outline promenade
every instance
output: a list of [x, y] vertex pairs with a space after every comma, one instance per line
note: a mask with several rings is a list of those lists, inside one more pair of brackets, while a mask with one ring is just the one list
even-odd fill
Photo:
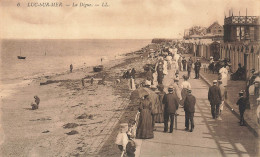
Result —
[[[192, 88], [192, 94], [197, 98], [196, 109], [194, 118], [195, 124], [194, 132], [188, 132], [184, 130], [185, 124], [184, 110], [180, 107], [178, 111], [179, 115], [178, 117], [177, 130], [174, 130], [173, 133], [163, 133], [163, 124], [156, 124], [153, 139], [141, 140], [137, 140], [138, 148], [136, 154], [137, 156], [146, 157], [154, 156], [158, 157], [175, 156], [215, 156], [222, 156], [226, 157], [231, 156], [259, 156], [259, 141], [248, 128], [239, 126], [239, 119], [225, 106], [223, 113], [219, 119], [212, 119], [210, 108], [210, 105], [207, 99], [208, 89], [208, 85], [201, 79], [194, 79], [194, 73], [192, 73], [190, 81]], [[173, 72], [169, 71], [169, 74], [165, 77], [164, 84], [168, 85], [172, 83]], [[180, 72], [180, 76], [187, 73], [185, 72]], [[183, 81], [181, 78], [180, 83]]]

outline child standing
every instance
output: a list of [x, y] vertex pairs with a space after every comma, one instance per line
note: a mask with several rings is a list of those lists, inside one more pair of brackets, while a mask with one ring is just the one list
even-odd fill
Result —
[[134, 141], [128, 138], [128, 136], [133, 136], [132, 134], [133, 128], [131, 127], [129, 131], [128, 125], [132, 126], [133, 122], [132, 120], [129, 124], [125, 123], [121, 124], [120, 126], [120, 130], [118, 134], [115, 142], [118, 146], [119, 150], [123, 153], [121, 153], [121, 157], [125, 156], [130, 157], [135, 157], [135, 152], [136, 148], [135, 143]]
[[240, 123], [239, 121], [240, 125], [241, 126], [245, 126], [244, 117], [244, 115], [243, 117], [246, 107], [246, 98], [244, 96], [244, 92], [241, 90], [239, 93], [239, 98], [237, 102], [238, 107], [239, 105], [240, 119]]

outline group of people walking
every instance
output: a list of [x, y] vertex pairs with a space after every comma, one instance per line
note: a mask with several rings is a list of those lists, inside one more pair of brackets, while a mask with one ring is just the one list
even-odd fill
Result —
[[[177, 118], [179, 108], [182, 107], [185, 113], [185, 122], [184, 126], [186, 131], [193, 132], [195, 127], [194, 118], [196, 99], [192, 92], [189, 80], [191, 77], [191, 70], [194, 69], [195, 75], [195, 79], [200, 79], [200, 73], [201, 63], [198, 58], [194, 63], [191, 57], [187, 60], [179, 54], [177, 52], [171, 56], [159, 57], [154, 69], [150, 68], [147, 71], [144, 85], [136, 89], [140, 92], [139, 108], [138, 117], [136, 124], [136, 132], [135, 137], [139, 139], [149, 139], [154, 138], [155, 123], [163, 123], [164, 127], [163, 132], [168, 133], [166, 132], [173, 133], [174, 123]], [[227, 97], [226, 84], [227, 86], [227, 75], [228, 71], [225, 66], [218, 71], [221, 75], [218, 80], [214, 80], [212, 85], [208, 91], [208, 99], [210, 103], [212, 118], [217, 119], [222, 113], [225, 100]], [[237, 103], [238, 104], [241, 117], [240, 124], [244, 126], [244, 120], [243, 116], [245, 109], [245, 98], [243, 97], [244, 93], [240, 91], [239, 95], [240, 97]], [[187, 71], [187, 75], [183, 75], [183, 81], [180, 83], [179, 71]], [[173, 75], [172, 80], [168, 81], [164, 81], [165, 75]], [[164, 87], [168, 86], [167, 92], [166, 94]]]
[[[173, 65], [177, 63], [173, 56], [171, 58], [170, 67], [169, 64], [169, 60], [166, 59], [164, 60], [160, 58], [156, 64], [155, 72], [158, 76], [154, 79], [154, 74], [150, 68], [148, 71], [146, 77], [145, 86], [140, 88], [144, 88], [148, 92], [142, 96], [139, 106], [139, 110], [140, 114], [136, 133], [136, 137], [142, 139], [148, 139], [154, 137], [153, 131], [157, 130], [155, 129], [155, 123], [164, 123], [164, 128], [163, 132], [173, 133], [174, 121], [178, 114], [177, 112], [180, 106], [184, 107], [185, 115], [185, 130], [192, 132], [194, 129], [194, 121], [193, 119], [195, 110], [196, 98], [192, 95], [191, 86], [188, 80], [190, 77], [190, 73], [192, 66], [193, 62], [190, 57], [186, 64], [185, 60], [181, 65], [186, 65], [181, 68], [182, 71], [188, 71], [188, 75], [183, 76], [184, 81], [179, 85], [179, 70], [180, 72], [179, 66]], [[164, 90], [164, 77], [167, 75], [173, 75], [173, 79], [168, 88], [168, 94]], [[175, 73], [169, 73], [164, 69], [170, 70]], [[164, 64], [168, 64], [167, 68]], [[157, 87], [153, 86], [157, 83]], [[169, 58], [168, 56], [164, 58]], [[170, 121], [170, 126], [168, 125]]]

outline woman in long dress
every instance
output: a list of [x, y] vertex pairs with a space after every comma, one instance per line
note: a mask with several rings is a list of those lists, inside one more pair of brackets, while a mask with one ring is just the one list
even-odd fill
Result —
[[149, 139], [154, 137], [152, 123], [152, 105], [149, 99], [147, 94], [141, 102], [139, 107], [140, 115], [138, 124], [137, 128], [136, 137], [140, 139]]
[[157, 93], [159, 98], [160, 103], [159, 104], [157, 108], [158, 112], [154, 117], [155, 123], [163, 123], [164, 121], [164, 104], [162, 102], [163, 98], [166, 93], [164, 91], [164, 87], [161, 83], [161, 85], [158, 85], [158, 88], [159, 92]]

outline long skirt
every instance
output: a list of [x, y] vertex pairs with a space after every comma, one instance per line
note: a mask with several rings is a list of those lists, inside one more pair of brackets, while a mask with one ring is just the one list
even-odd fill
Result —
[[140, 113], [139, 121], [136, 134], [136, 138], [143, 139], [147, 139], [152, 138], [154, 137], [152, 123], [152, 118], [151, 111], [148, 109], [143, 109]]
[[155, 123], [164, 123], [164, 104], [160, 103], [160, 105], [158, 107], [158, 113], [156, 114], [154, 114], [154, 119]]
[[155, 123], [164, 123], [164, 114], [162, 113], [158, 113], [160, 114], [156, 114], [155, 113], [154, 118]]

